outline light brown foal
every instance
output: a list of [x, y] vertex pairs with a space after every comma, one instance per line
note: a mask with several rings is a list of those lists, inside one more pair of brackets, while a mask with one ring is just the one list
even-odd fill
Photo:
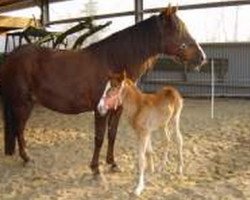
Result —
[[101, 114], [105, 114], [110, 109], [116, 109], [116, 107], [122, 104], [124, 112], [127, 115], [129, 122], [137, 134], [139, 143], [139, 179], [138, 184], [134, 192], [139, 196], [144, 188], [144, 173], [146, 165], [146, 155], [151, 169], [154, 172], [154, 165], [152, 153], [153, 153], [151, 142], [151, 133], [160, 128], [164, 128], [167, 138], [168, 143], [170, 139], [170, 131], [173, 131], [178, 147], [178, 171], [182, 176], [183, 166], [183, 158], [182, 154], [183, 142], [182, 136], [180, 130], [180, 116], [183, 105], [183, 100], [179, 92], [175, 89], [173, 87], [167, 86], [154, 94], [148, 94], [142, 93], [130, 79], [125, 78], [119, 86], [112, 86], [112, 81], [108, 83], [105, 91], [98, 105], [98, 109]]

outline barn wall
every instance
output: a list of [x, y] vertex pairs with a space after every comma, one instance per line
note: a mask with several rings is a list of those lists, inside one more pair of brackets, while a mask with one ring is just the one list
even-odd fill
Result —
[[[215, 73], [215, 96], [237, 96], [241, 97], [250, 96], [250, 43], [217, 43], [215, 44], [203, 44], [202, 46], [208, 57], [214, 59]], [[140, 85], [143, 90], [147, 92], [153, 92], [166, 85], [170, 84], [178, 88], [184, 96], [211, 96], [211, 65], [209, 64], [202, 69], [200, 73], [192, 71], [185, 72], [184, 67], [180, 68], [177, 64], [175, 67], [168, 65], [166, 66], [158, 66], [152, 71], [147, 74], [143, 77]]]
[[226, 78], [227, 85], [228, 84], [238, 86], [250, 86], [250, 43], [242, 43], [236, 44], [238, 43], [227, 44], [223, 43], [225, 44], [215, 44], [203, 45], [203, 47], [208, 57], [213, 58], [224, 58], [228, 59], [228, 72]]

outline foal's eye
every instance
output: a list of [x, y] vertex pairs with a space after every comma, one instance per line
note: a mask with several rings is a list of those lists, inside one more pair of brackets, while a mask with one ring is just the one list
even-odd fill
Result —
[[182, 49], [186, 49], [187, 47], [188, 46], [184, 43], [182, 43], [180, 47]]

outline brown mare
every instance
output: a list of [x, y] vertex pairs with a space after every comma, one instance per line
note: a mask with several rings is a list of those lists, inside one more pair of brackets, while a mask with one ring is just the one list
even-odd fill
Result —
[[79, 51], [68, 50], [62, 51], [30, 45], [23, 46], [11, 52], [6, 61], [2, 67], [2, 90], [4, 109], [5, 155], [14, 155], [16, 140], [18, 143], [20, 157], [27, 163], [30, 159], [25, 148], [24, 129], [35, 101], [52, 110], [68, 114], [76, 114], [88, 111], [94, 111], [95, 123], [95, 143], [93, 156], [90, 166], [94, 174], [99, 174], [99, 155], [103, 142], [106, 126], [108, 126], [108, 147], [106, 161], [111, 165], [111, 169], [118, 169], [114, 157], [114, 145], [118, 123], [121, 113], [121, 108], [115, 111], [111, 111], [105, 116], [101, 116], [97, 110], [97, 105], [107, 82], [109, 73], [126, 71], [130, 79], [136, 80], [150, 67], [157, 58], [159, 54], [165, 54], [170, 56], [189, 67], [194, 68], [203, 64], [206, 56], [200, 47], [188, 32], [184, 24], [176, 14], [176, 8], [169, 7], [159, 14], [130, 27], [116, 33]]
[[[154, 172], [154, 168], [153, 153], [151, 141], [152, 132], [164, 127], [167, 138], [167, 148], [171, 137], [173, 135], [178, 147], [178, 171], [180, 175], [182, 175], [183, 167], [183, 157], [182, 153], [183, 145], [183, 139], [180, 130], [180, 116], [183, 105], [183, 100], [179, 92], [175, 88], [168, 86], [165, 87], [154, 94], [147, 94], [143, 93], [138, 89], [133, 81], [125, 77], [121, 84], [116, 80], [117, 76], [113, 77], [108, 85], [112, 85], [103, 95], [98, 105], [98, 111], [103, 115], [107, 113], [111, 109], [116, 109], [119, 105], [123, 105], [123, 112], [134, 130], [138, 138], [139, 166], [139, 177], [138, 184], [135, 190], [135, 195], [140, 195], [144, 188], [144, 173], [146, 165], [146, 157], [148, 161], [151, 171]], [[165, 155], [163, 160], [165, 164], [168, 159], [168, 149], [166, 149]]]

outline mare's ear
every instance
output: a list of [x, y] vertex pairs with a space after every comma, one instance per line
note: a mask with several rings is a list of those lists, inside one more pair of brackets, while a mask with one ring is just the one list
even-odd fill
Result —
[[169, 17], [177, 12], [178, 8], [175, 6], [173, 7], [169, 4], [168, 6], [163, 12], [165, 16]]

